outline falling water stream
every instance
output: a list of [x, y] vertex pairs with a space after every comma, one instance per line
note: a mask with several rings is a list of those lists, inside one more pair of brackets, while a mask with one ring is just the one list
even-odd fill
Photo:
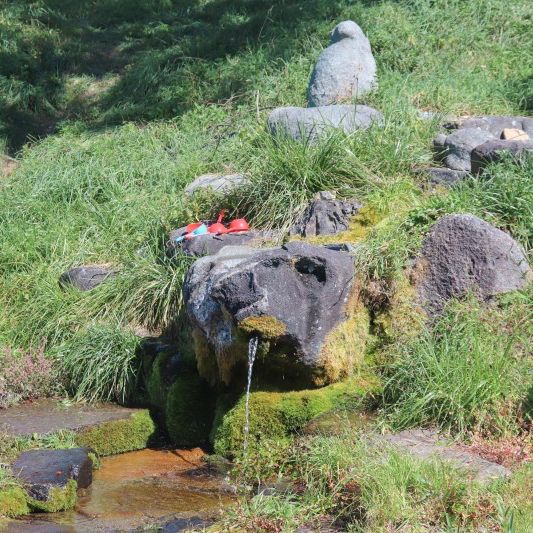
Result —
[[249, 339], [248, 354], [248, 369], [247, 382], [245, 406], [245, 416], [244, 437], [243, 444], [244, 452], [246, 453], [248, 444], [249, 428], [250, 421], [249, 418], [249, 406], [250, 392], [253, 368], [254, 363], [256, 356], [258, 346], [259, 338], [258, 336], [254, 336]]

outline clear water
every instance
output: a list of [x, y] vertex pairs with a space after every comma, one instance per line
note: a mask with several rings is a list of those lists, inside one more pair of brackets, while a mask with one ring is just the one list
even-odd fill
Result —
[[248, 351], [248, 369], [247, 382], [245, 406], [245, 416], [244, 437], [243, 444], [244, 452], [247, 451], [249, 431], [250, 427], [249, 425], [250, 421], [249, 404], [251, 383], [253, 370], [253, 366], [255, 361], [258, 345], [259, 339], [258, 335], [250, 338], [249, 342]]

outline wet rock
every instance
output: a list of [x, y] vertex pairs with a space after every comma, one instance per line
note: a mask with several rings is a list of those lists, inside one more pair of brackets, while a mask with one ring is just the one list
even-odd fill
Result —
[[383, 124], [383, 115], [377, 110], [371, 107], [362, 105], [332, 105], [310, 108], [288, 107], [275, 108], [270, 114], [268, 120], [268, 127], [273, 135], [287, 136], [295, 140], [315, 142], [334, 129], [340, 130], [347, 134], [367, 129], [374, 124], [379, 125]]
[[247, 337], [257, 334], [261, 339], [270, 343], [268, 363], [272, 369], [279, 368], [310, 382], [326, 373], [326, 362], [320, 353], [326, 337], [346, 316], [346, 305], [351, 294], [355, 271], [350, 255], [301, 242], [292, 242], [280, 248], [257, 250], [246, 247], [226, 247], [217, 254], [197, 260], [187, 275], [183, 290], [188, 315], [195, 329], [195, 347], [200, 374], [212, 383], [219, 381], [229, 384], [237, 370], [243, 371], [247, 356]]
[[425, 169], [424, 172], [429, 175], [430, 182], [435, 185], [440, 185], [448, 187], [470, 175], [469, 171], [454, 170], [446, 168], [434, 167], [430, 167], [432, 168]]
[[377, 72], [376, 63], [371, 50], [370, 42], [359, 26], [354, 21], [343, 21], [332, 30], [330, 46], [325, 49], [320, 56], [311, 77], [308, 89], [308, 99], [309, 107], [315, 107], [329, 105], [363, 95], [374, 89], [377, 84]]
[[441, 311], [446, 301], [452, 298], [461, 297], [470, 291], [475, 291], [482, 299], [488, 299], [492, 296], [524, 287], [532, 274], [523, 251], [518, 243], [507, 234], [475, 216], [464, 214], [456, 214], [443, 217], [434, 226], [424, 240], [420, 255], [415, 264], [416, 287], [423, 307], [431, 314]]
[[412, 429], [389, 435], [381, 436], [382, 440], [420, 459], [427, 459], [433, 457], [439, 458], [449, 462], [457, 468], [465, 469], [471, 472], [476, 480], [483, 483], [487, 483], [497, 479], [504, 479], [511, 476], [511, 471], [500, 465], [484, 459], [474, 454], [449, 443], [434, 430]]
[[196, 191], [201, 190], [209, 189], [217, 193], [228, 193], [237, 188], [243, 186], [248, 183], [248, 178], [241, 174], [229, 174], [225, 175], [221, 174], [205, 174], [199, 176], [185, 188], [185, 194], [189, 196], [193, 195]]
[[186, 234], [184, 227], [171, 232], [169, 240], [167, 244], [167, 255], [172, 258], [178, 249], [182, 250], [186, 255], [197, 257], [208, 255], [212, 255], [216, 253], [226, 246], [238, 246], [243, 245], [259, 247], [272, 240], [273, 236], [270, 233], [261, 231], [253, 231], [234, 233], [216, 235], [212, 234], [199, 235], [189, 240], [184, 240], [177, 244], [175, 239]]
[[484, 130], [493, 134], [496, 138], [500, 138], [504, 129], [519, 129], [524, 131], [531, 137], [533, 137], [533, 118], [522, 116], [483, 116], [479, 117], [474, 117], [459, 119], [449, 122], [444, 126], [450, 129], [473, 128]]
[[45, 450], [32, 450], [21, 453], [12, 466], [12, 471], [17, 478], [22, 481], [29, 495], [37, 501], [46, 502], [52, 497], [52, 489], [66, 489], [72, 479], [77, 483], [77, 488], [86, 488], [90, 486], [92, 479], [93, 464], [89, 456], [90, 448], [75, 448], [73, 449]]
[[347, 201], [334, 199], [329, 197], [326, 198], [322, 195], [310, 203], [304, 212], [291, 229], [289, 235], [299, 235], [304, 237], [324, 235], [333, 235], [339, 233], [348, 229], [351, 215], [352, 217], [361, 209], [362, 204], [356, 200]]
[[511, 155], [516, 161], [528, 156], [533, 158], [533, 140], [509, 140], [497, 139], [481, 144], [474, 149], [471, 154], [471, 166], [473, 174], [478, 174], [482, 173], [486, 166], [492, 163], [499, 162], [504, 154]]
[[483, 130], [476, 128], [463, 128], [454, 132], [447, 136], [439, 135], [434, 141], [434, 146], [438, 156], [449, 169], [461, 171], [471, 171], [471, 154], [472, 150], [481, 144], [489, 140], [495, 139], [494, 135], [488, 131]]
[[69, 286], [74, 287], [82, 291], [87, 291], [93, 289], [105, 281], [108, 277], [112, 277], [117, 274], [107, 266], [103, 265], [87, 265], [73, 268], [63, 273], [60, 277], [59, 284], [64, 287]]

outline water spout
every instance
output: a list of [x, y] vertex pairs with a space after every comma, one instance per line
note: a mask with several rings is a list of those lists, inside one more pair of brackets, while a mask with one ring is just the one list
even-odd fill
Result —
[[258, 336], [254, 336], [249, 339], [248, 354], [248, 370], [245, 407], [245, 421], [244, 432], [243, 447], [245, 454], [247, 450], [249, 431], [250, 427], [249, 426], [250, 422], [249, 417], [249, 404], [250, 392], [253, 368], [258, 346], [259, 338]]

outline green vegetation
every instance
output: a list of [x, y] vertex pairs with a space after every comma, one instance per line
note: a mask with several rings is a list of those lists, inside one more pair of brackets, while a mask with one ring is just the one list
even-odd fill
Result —
[[68, 510], [74, 508], [77, 498], [77, 482], [71, 478], [64, 487], [52, 487], [49, 491], [47, 501], [42, 501], [29, 497], [28, 500], [28, 504], [31, 510], [37, 512], [44, 512], [51, 513]]

